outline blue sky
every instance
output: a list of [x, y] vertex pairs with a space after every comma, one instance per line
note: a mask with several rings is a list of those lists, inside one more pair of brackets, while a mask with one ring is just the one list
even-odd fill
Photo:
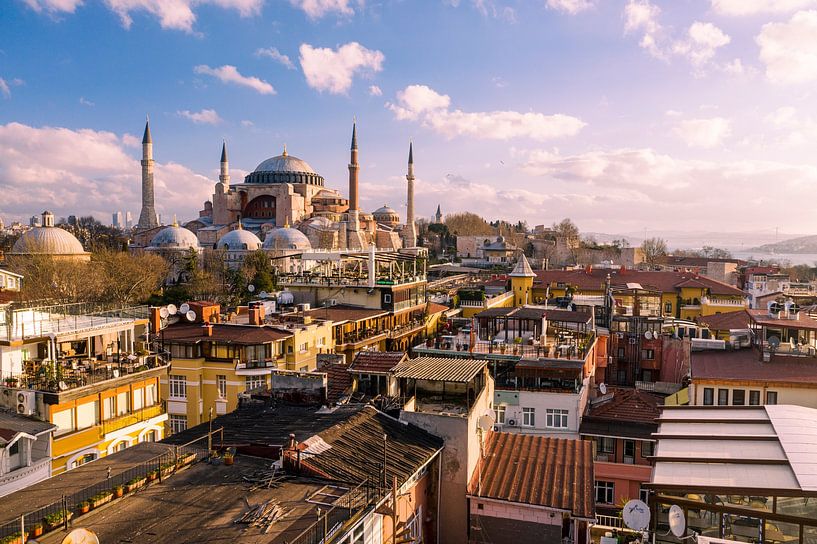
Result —
[[334, 186], [345, 193], [351, 119], [357, 115], [361, 148], [361, 204], [373, 210], [386, 202], [403, 212], [405, 160], [409, 138], [415, 141], [418, 213], [429, 216], [440, 202], [444, 212], [471, 210], [491, 218], [523, 219], [534, 225], [572, 217], [584, 231], [639, 232], [645, 229], [810, 232], [812, 191], [817, 181], [817, 160], [811, 150], [817, 129], [813, 84], [817, 76], [817, 0], [731, 0], [652, 2], [645, 0], [176, 0], [6, 0], [0, 10], [0, 216], [6, 220], [25, 218], [49, 207], [59, 215], [92, 213], [107, 222], [113, 210], [139, 211], [139, 139], [146, 114], [150, 114], [157, 165], [157, 204], [164, 217], [192, 218], [213, 190], [222, 138], [227, 139], [234, 182], [287, 144], [289, 152], [306, 160]]

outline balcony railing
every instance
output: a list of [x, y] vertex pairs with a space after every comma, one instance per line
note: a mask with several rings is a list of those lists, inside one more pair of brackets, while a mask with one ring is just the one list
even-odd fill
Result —
[[701, 300], [701, 304], [706, 305], [722, 306], [743, 307], [747, 305], [744, 300], [730, 299], [711, 297], [703, 297]]
[[101, 424], [102, 434], [105, 435], [137, 423], [143, 422], [158, 416], [165, 412], [164, 407], [160, 404], [141, 409], [112, 419], [104, 420]]

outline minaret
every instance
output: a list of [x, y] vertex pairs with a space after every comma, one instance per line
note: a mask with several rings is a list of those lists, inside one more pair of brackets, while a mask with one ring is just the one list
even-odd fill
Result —
[[219, 182], [224, 184], [225, 186], [229, 186], [230, 179], [229, 170], [229, 166], [226, 147], [226, 141], [223, 141], [222, 154], [221, 152], [220, 169]]
[[148, 119], [146, 123], [142, 144], [143, 152], [143, 157], [141, 161], [142, 171], [142, 206], [137, 228], [142, 229], [149, 229], [157, 227], [159, 225], [154, 203], [154, 163], [152, 149], [152, 141]]
[[348, 166], [349, 172], [349, 211], [354, 213], [355, 217], [359, 209], [358, 190], [359, 176], [358, 147], [356, 133], [356, 122], [353, 122], [353, 129], [351, 145], [350, 162]]
[[442, 215], [440, 206], [439, 203], [435, 214], [435, 223], [438, 224], [442, 224]]
[[417, 238], [416, 227], [414, 217], [414, 182], [415, 178], [414, 174], [413, 153], [413, 144], [410, 142], [408, 161], [408, 166], [406, 178], [407, 182], [407, 203], [406, 220], [403, 233], [404, 243], [405, 247], [415, 247]]

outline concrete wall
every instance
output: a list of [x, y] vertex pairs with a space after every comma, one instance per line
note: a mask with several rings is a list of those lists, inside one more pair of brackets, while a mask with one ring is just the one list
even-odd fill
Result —
[[[567, 438], [578, 438], [578, 430], [586, 402], [587, 380], [586, 378], [579, 394], [536, 391], [518, 391], [519, 399], [519, 405], [507, 405], [505, 411], [505, 424], [502, 431], [549, 435]], [[568, 410], [568, 427], [564, 429], [547, 428], [546, 409]], [[523, 426], [523, 408], [535, 408], [534, 427]], [[510, 427], [509, 420], [515, 420], [515, 425]]]
[[561, 542], [562, 530], [562, 513], [544, 508], [471, 497], [469, 501], [469, 544], [533, 544]]
[[760, 391], [760, 405], [766, 405], [766, 392], [772, 391], [777, 393], [777, 404], [785, 404], [794, 405], [817, 409], [817, 387], [813, 384], [779, 384], [747, 381], [740, 383], [733, 383], [697, 380], [690, 385], [690, 405], [703, 405], [704, 388], [713, 388], [713, 394], [714, 404], [718, 403], [718, 389], [729, 389], [729, 404], [733, 404], [733, 391], [739, 389], [745, 391], [745, 405], [749, 402], [750, 391]]

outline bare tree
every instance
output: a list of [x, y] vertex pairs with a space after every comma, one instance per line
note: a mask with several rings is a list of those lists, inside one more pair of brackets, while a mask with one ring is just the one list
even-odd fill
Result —
[[656, 264], [661, 257], [667, 255], [667, 246], [665, 241], [661, 238], [649, 238], [644, 240], [640, 247], [644, 255], [645, 262], [651, 265]]

